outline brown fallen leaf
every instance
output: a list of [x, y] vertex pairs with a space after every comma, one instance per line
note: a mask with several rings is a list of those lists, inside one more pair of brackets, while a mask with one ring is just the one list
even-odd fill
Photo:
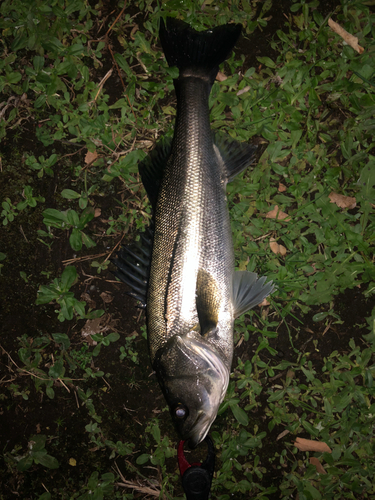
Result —
[[281, 183], [279, 183], [278, 190], [280, 192], [285, 192], [287, 190], [286, 186]]
[[88, 151], [86, 154], [85, 159], [85, 165], [90, 164], [95, 161], [98, 156], [99, 155], [95, 152], [97, 151], [93, 152]]
[[359, 45], [358, 42], [358, 38], [353, 35], [349, 33], [337, 23], [330, 18], [328, 21], [328, 24], [333, 31], [343, 38], [344, 41], [360, 54], [364, 53], [364, 48]]
[[112, 302], [114, 298], [112, 294], [108, 292], [102, 292], [100, 295], [101, 299], [102, 297], [103, 302], [108, 303]]
[[286, 255], [287, 251], [285, 247], [282, 245], [277, 243], [275, 239], [274, 238], [270, 238], [270, 242], [269, 245], [273, 253], [282, 255], [282, 256]]
[[330, 448], [327, 444], [323, 442], [310, 440], [302, 438], [297, 437], [295, 443], [294, 441], [294, 446], [298, 448], [301, 452], [302, 451], [326, 452], [331, 453], [331, 449]]
[[320, 462], [318, 458], [314, 457], [310, 457], [309, 460], [310, 463], [316, 467], [318, 473], [323, 474], [327, 474], [324, 468]]
[[287, 371], [286, 378], [293, 379], [295, 375], [295, 371], [290, 369], [290, 370]]
[[259, 307], [263, 307], [271, 305], [270, 304], [270, 303], [265, 297], [262, 302], [258, 304]]
[[251, 87], [249, 86], [245, 86], [244, 88], [239, 90], [236, 95], [239, 96], [249, 91]]
[[266, 218], [271, 218], [279, 220], [283, 220], [287, 219], [290, 220], [290, 217], [284, 212], [280, 210], [279, 209], [278, 205], [275, 205], [274, 209], [273, 209], [266, 214]]
[[130, 37], [134, 42], [135, 38], [134, 36], [135, 34], [139, 29], [139, 26], [136, 24], [135, 24], [131, 31], [130, 36]]
[[276, 441], [280, 440], [281, 439], [289, 433], [290, 431], [286, 429], [286, 430], [283, 431], [277, 436]]
[[225, 81], [227, 78], [227, 76], [223, 73], [219, 71], [216, 76], [216, 80], [220, 82]]
[[329, 195], [330, 201], [331, 203], [335, 203], [338, 207], [343, 208], [347, 208], [351, 209], [356, 207], [356, 201], [355, 197], [351, 197], [343, 195], [333, 192], [332, 191]]

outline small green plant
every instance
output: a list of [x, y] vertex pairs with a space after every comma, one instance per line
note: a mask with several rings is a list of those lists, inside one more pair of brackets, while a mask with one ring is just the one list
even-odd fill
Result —
[[23, 191], [23, 195], [25, 199], [25, 200], [18, 203], [17, 205], [17, 209], [21, 211], [22, 210], [26, 208], [28, 206], [34, 208], [37, 204], [37, 202], [43, 203], [45, 202], [45, 198], [40, 196], [33, 196], [33, 188], [30, 186], [25, 186]]
[[73, 250], [78, 251], [82, 249], [83, 244], [88, 248], [93, 248], [96, 244], [83, 230], [86, 226], [94, 217], [94, 208], [88, 207], [82, 212], [81, 217], [75, 210], [69, 209], [66, 211], [61, 212], [55, 209], [48, 209], [43, 212], [44, 217], [43, 222], [48, 228], [53, 227], [63, 230], [72, 230], [69, 239], [70, 244]]
[[106, 271], [108, 268], [110, 264], [110, 262], [108, 259], [101, 262], [97, 261], [93, 261], [90, 266], [97, 269], [97, 273], [99, 274], [103, 271]]
[[77, 279], [77, 272], [74, 266], [67, 266], [64, 270], [60, 278], [55, 278], [50, 285], [41, 285], [38, 292], [38, 297], [36, 301], [36, 305], [44, 304], [52, 302], [56, 302], [60, 309], [54, 312], [57, 312], [59, 321], [71, 320], [75, 314], [81, 319], [85, 318], [90, 319], [96, 318], [102, 316], [104, 312], [103, 310], [90, 311], [86, 313], [85, 309], [86, 303], [75, 299], [73, 292], [69, 291]]
[[33, 156], [27, 156], [25, 162], [31, 169], [38, 171], [38, 177], [41, 178], [45, 174], [51, 177], [53, 176], [53, 171], [52, 167], [57, 163], [58, 158], [57, 154], [52, 154], [47, 160], [43, 155], [39, 156], [38, 160]]
[[136, 335], [132, 335], [130, 336], [125, 338], [125, 346], [121, 346], [120, 349], [120, 360], [122, 361], [125, 359], [129, 359], [134, 363], [138, 365], [139, 364], [138, 353], [131, 347], [134, 342], [134, 339], [138, 336]]
[[91, 363], [92, 359], [92, 352], [89, 351], [89, 348], [87, 344], [81, 347], [80, 350], [71, 350], [69, 354], [70, 354], [71, 357], [77, 364], [82, 370], [85, 370], [87, 366]]
[[154, 450], [151, 454], [143, 454], [138, 457], [136, 461], [137, 464], [142, 465], [150, 461], [152, 465], [165, 466], [165, 459], [176, 456], [176, 450], [170, 439], [166, 436], [162, 437], [158, 420], [154, 418], [148, 425], [146, 429], [146, 433], [152, 436], [156, 444]]
[[12, 392], [13, 396], [23, 396], [21, 397], [25, 400], [28, 400], [29, 398], [30, 391], [29, 390], [20, 388], [20, 385], [11, 383], [8, 387], [8, 389]]
[[14, 219], [18, 214], [16, 210], [16, 206], [14, 206], [9, 198], [7, 198], [2, 202], [2, 206], [3, 210], [2, 209], [1, 215], [3, 218], [3, 224], [4, 226], [8, 224], [8, 222], [12, 222]]
[[82, 490], [85, 491], [83, 494], [78, 497], [78, 500], [90, 500], [107, 498], [111, 498], [114, 490], [115, 477], [113, 473], [105, 473], [100, 476], [98, 472], [93, 472], [90, 477], [88, 481], [87, 486], [84, 486]]
[[79, 201], [79, 207], [83, 210], [87, 207], [89, 196], [94, 192], [96, 188], [96, 184], [93, 184], [89, 189], [81, 192], [82, 193], [77, 193], [77, 192], [71, 189], [64, 189], [61, 194], [63, 197], [69, 200], [78, 199]]
[[117, 332], [113, 332], [106, 336], [101, 335], [103, 334], [97, 334], [91, 335], [92, 340], [93, 340], [98, 343], [97, 344], [94, 349], [92, 353], [95, 357], [99, 355], [102, 346], [109, 346], [111, 342], [112, 343], [117, 341], [120, 337], [120, 336]]
[[59, 467], [59, 463], [57, 459], [48, 454], [45, 446], [47, 439], [46, 435], [37, 434], [39, 435], [32, 436], [28, 444], [28, 452], [22, 457], [20, 457], [17, 466], [18, 470], [25, 471], [29, 469], [34, 464], [40, 464], [50, 469], [56, 469]]

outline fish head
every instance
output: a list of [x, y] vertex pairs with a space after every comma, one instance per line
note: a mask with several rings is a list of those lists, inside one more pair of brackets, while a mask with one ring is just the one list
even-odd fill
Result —
[[175, 335], [158, 351], [155, 364], [155, 368], [161, 388], [168, 403], [173, 421], [178, 432], [183, 440], [187, 440], [190, 448], [194, 448], [206, 437], [211, 425], [215, 419], [220, 405], [224, 398], [229, 380], [229, 371], [224, 361], [215, 348], [197, 332], [192, 331], [182, 335]]

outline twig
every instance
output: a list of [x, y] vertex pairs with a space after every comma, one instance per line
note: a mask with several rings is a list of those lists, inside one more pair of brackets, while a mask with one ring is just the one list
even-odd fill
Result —
[[29, 242], [23, 230], [22, 225], [20, 225], [20, 230], [23, 236], [27, 243], [29, 243]]
[[159, 498], [161, 492], [159, 488], [142, 485], [141, 483], [137, 483], [129, 481], [127, 481], [119, 469], [117, 463], [115, 463], [116, 470], [120, 477], [122, 482], [120, 483], [121, 482], [116, 483], [116, 486], [118, 486], [127, 488], [132, 489], [138, 492], [153, 496], [157, 498]]
[[126, 7], [127, 2], [125, 0], [124, 5], [122, 9], [111, 26], [108, 29], [105, 35], [105, 37], [107, 37], [123, 13]]

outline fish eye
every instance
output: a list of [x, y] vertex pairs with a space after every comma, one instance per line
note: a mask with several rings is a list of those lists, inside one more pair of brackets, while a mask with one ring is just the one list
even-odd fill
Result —
[[181, 405], [179, 405], [175, 408], [174, 412], [177, 419], [181, 420], [185, 419], [188, 415], [188, 410], [185, 406]]

